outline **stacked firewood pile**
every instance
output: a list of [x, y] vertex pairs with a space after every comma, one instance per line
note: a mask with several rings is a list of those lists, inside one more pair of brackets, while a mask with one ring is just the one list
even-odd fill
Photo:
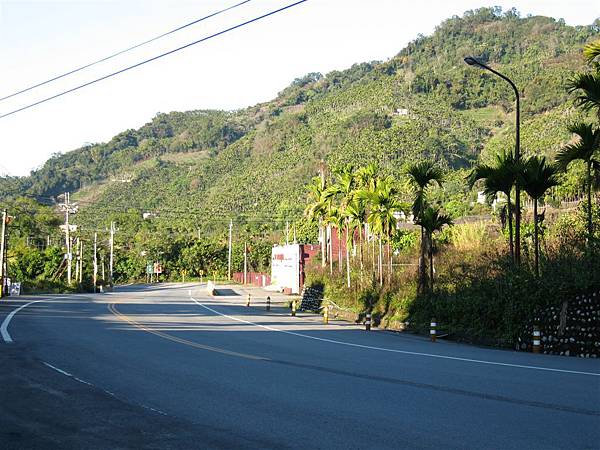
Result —
[[520, 349], [525, 350], [532, 350], [532, 333], [535, 324], [541, 332], [541, 353], [592, 358], [600, 357], [600, 292], [594, 292], [589, 294], [578, 296], [568, 301], [563, 302], [561, 306], [553, 306], [538, 312], [526, 327], [525, 334], [522, 338]]
[[299, 309], [301, 311], [318, 311], [320, 307], [323, 296], [323, 287], [307, 287], [305, 286], [302, 291], [301, 296], [302, 296], [301, 303]]

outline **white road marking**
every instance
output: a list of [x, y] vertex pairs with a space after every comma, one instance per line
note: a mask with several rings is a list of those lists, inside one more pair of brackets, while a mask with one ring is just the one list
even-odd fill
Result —
[[366, 349], [417, 356], [451, 360], [480, 364], [500, 366], [534, 370], [573, 374], [600, 377], [600, 373], [587, 372], [527, 365], [514, 364], [458, 357], [394, 349], [365, 345], [312, 336], [301, 333], [280, 329], [256, 323], [222, 313], [200, 302], [192, 297], [190, 297], [193, 302], [206, 309], [218, 315], [237, 321], [272, 331], [283, 333], [300, 337], [334, 344]]
[[60, 373], [69, 377], [73, 377], [73, 375], [61, 369], [56, 367], [51, 364], [46, 362], [42, 362], [43, 364], [52, 369]]
[[12, 343], [13, 341], [8, 331], [8, 326], [14, 315], [22, 309], [32, 304], [45, 301], [46, 300], [36, 300], [23, 305], [17, 308], [7, 315], [7, 316], [2, 323], [0, 327], [0, 332], [3, 338], [6, 343]]
[[[53, 365], [49, 363], [42, 361], [44, 365], [61, 374], [69, 377], [81, 383], [101, 390], [105, 393], [115, 398], [120, 399], [117, 395], [112, 392], [105, 389], [99, 388], [93, 384], [77, 377], [72, 374]], [[168, 416], [168, 414], [162, 411], [152, 407], [143, 404], [139, 404], [139, 406], [165, 416]]]

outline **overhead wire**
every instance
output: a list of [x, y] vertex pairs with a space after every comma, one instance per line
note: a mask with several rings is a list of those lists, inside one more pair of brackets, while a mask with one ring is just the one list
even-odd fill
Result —
[[165, 37], [176, 32], [223, 13], [232, 10], [253, 0], [245, 0], [238, 3], [210, 14], [178, 27], [174, 29], [142, 42], [107, 56], [53, 77], [47, 80], [43, 81], [0, 98], [0, 102], [26, 92], [50, 83], [78, 72], [111, 59]]
[[141, 66], [193, 46], [209, 40], [234, 30], [248, 25], [298, 5], [308, 0], [300, 0], [295, 2], [238, 24], [187, 44], [132, 65], [96, 79], [77, 86], [54, 95], [22, 107], [4, 114], [0, 114], [0, 119], [4, 118], [52, 100], [83, 88]]

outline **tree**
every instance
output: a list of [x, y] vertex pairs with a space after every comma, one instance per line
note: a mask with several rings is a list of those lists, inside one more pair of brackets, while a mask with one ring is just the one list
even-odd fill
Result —
[[363, 225], [367, 220], [366, 202], [362, 199], [355, 195], [346, 207], [345, 212], [351, 234], [351, 239], [353, 240], [355, 231], [358, 230], [359, 241], [358, 245], [360, 266], [360, 274], [362, 280], [363, 266], [362, 241], [362, 229]]
[[563, 147], [556, 155], [556, 162], [560, 170], [566, 171], [570, 163], [578, 160], [583, 161], [586, 167], [587, 218], [588, 236], [588, 244], [591, 248], [593, 237], [592, 204], [592, 199], [591, 195], [593, 184], [593, 180], [592, 176], [593, 172], [600, 173], [600, 128], [596, 128], [591, 124], [579, 122], [569, 126], [569, 131], [576, 136], [576, 141]]
[[600, 39], [590, 43], [585, 46], [583, 50], [583, 54], [585, 59], [588, 64], [597, 69], [600, 69]]
[[567, 83], [567, 91], [570, 93], [576, 93], [575, 104], [585, 111], [595, 111], [598, 118], [600, 121], [600, 72], [591, 72], [579, 73], [573, 76]]
[[535, 156], [531, 156], [524, 164], [522, 176], [522, 184], [523, 188], [534, 201], [534, 256], [535, 272], [538, 277], [540, 276], [539, 265], [539, 235], [538, 212], [538, 202], [548, 189], [558, 184], [557, 173], [557, 168], [552, 165], [547, 165], [545, 157]]
[[484, 179], [484, 192], [488, 198], [495, 198], [499, 192], [503, 192], [507, 199], [507, 212], [509, 235], [509, 249], [510, 255], [513, 260], [515, 256], [514, 251], [513, 231], [512, 220], [513, 215], [511, 199], [511, 193], [513, 188], [517, 182], [521, 171], [522, 163], [517, 162], [512, 151], [507, 151], [496, 154], [494, 165], [479, 164], [475, 166], [467, 178], [470, 188], [479, 180]]
[[437, 231], [441, 231], [444, 226], [448, 225], [448, 226], [452, 225], [452, 220], [449, 215], [441, 214], [439, 208], [428, 205], [423, 205], [423, 209], [416, 223], [421, 226], [424, 231], [428, 241], [428, 245], [430, 288], [433, 292], [434, 282], [433, 253], [433, 234]]
[[[356, 172], [358, 187], [358, 191], [366, 191], [375, 192], [376, 185], [379, 178], [379, 169], [377, 165], [373, 163], [371, 163], [363, 167], [360, 167]], [[364, 238], [367, 245], [367, 256], [369, 253], [368, 251], [367, 230], [369, 226], [367, 219], [368, 215], [368, 200], [365, 198], [359, 198], [360, 201], [365, 214], [361, 224], [361, 237], [364, 233]], [[374, 242], [373, 245], [373, 252], [372, 263], [373, 271], [375, 271], [375, 257]], [[362, 268], [362, 250], [361, 252], [361, 270]]]
[[568, 81], [566, 86], [568, 92], [576, 94], [575, 104], [585, 111], [595, 111], [599, 121], [600, 119], [600, 39], [585, 46], [583, 51], [584, 57], [592, 70], [587, 72], [581, 72], [576, 74]]
[[385, 239], [388, 244], [388, 251], [391, 251], [390, 242], [396, 227], [396, 220], [394, 213], [401, 210], [402, 204], [398, 201], [397, 196], [398, 192], [393, 177], [389, 176], [388, 177], [377, 180], [374, 191], [366, 189], [358, 191], [357, 196], [367, 201], [369, 206], [369, 214], [367, 219], [372, 230], [378, 236], [379, 242], [379, 284], [383, 285], [382, 252], [382, 240]]
[[[433, 161], [425, 160], [411, 164], [407, 169], [406, 173], [410, 184], [413, 190], [414, 198], [412, 208], [412, 212], [416, 223], [418, 221], [426, 206], [426, 191], [429, 186], [436, 183], [441, 187], [444, 177], [443, 172]], [[419, 266], [418, 289], [420, 293], [425, 290], [427, 282], [427, 273], [425, 261], [425, 255], [427, 251], [427, 241], [424, 228], [421, 225], [421, 241], [419, 261]]]
[[348, 164], [334, 171], [337, 176], [337, 180], [335, 184], [331, 186], [331, 190], [336, 194], [341, 195], [340, 208], [339, 206], [340, 223], [338, 223], [338, 237], [343, 225], [346, 232], [346, 261], [347, 283], [347, 287], [350, 288], [351, 281], [350, 276], [350, 248], [353, 243], [353, 234], [350, 236], [350, 220], [348, 216], [348, 207], [352, 201], [355, 195], [355, 187], [357, 179], [353, 171], [353, 166]]
[[322, 267], [325, 267], [327, 255], [326, 240], [324, 225], [324, 220], [327, 214], [328, 209], [329, 195], [320, 177], [314, 177], [307, 186], [308, 194], [308, 204], [304, 212], [305, 216], [312, 222], [318, 222], [319, 226], [319, 234], [321, 238], [321, 247]]

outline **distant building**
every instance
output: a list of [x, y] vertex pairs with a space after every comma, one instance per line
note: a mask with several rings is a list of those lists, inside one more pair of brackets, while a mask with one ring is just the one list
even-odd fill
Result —
[[277, 245], [272, 248], [271, 267], [271, 289], [290, 294], [299, 294], [304, 284], [305, 276], [305, 267], [309, 259], [315, 256], [320, 250], [320, 245], [298, 244], [290, 244], [288, 245]]
[[408, 116], [409, 114], [409, 110], [404, 108], [397, 108], [394, 114], [398, 116]]

